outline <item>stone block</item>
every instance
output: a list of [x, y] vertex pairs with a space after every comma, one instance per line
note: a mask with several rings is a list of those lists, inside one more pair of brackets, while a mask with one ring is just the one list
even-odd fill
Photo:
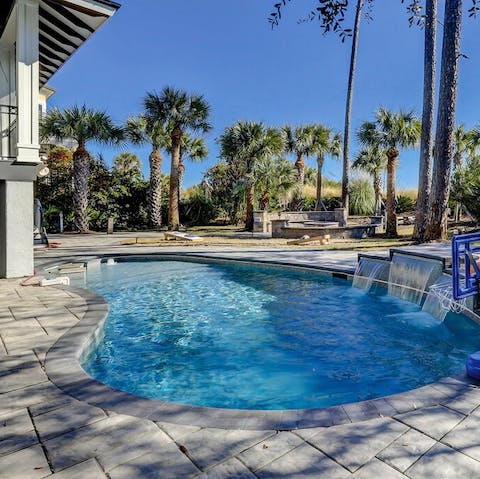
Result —
[[397, 422], [389, 418], [380, 418], [348, 425], [337, 426], [329, 428], [310, 438], [309, 442], [348, 469], [353, 472], [370, 460], [379, 452], [409, 429], [404, 425]]

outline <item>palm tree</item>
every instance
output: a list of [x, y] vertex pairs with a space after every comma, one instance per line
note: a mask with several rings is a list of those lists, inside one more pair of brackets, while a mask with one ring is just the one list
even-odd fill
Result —
[[220, 156], [230, 163], [236, 163], [242, 172], [245, 180], [246, 188], [246, 215], [245, 226], [248, 231], [253, 231], [253, 218], [255, 189], [255, 168], [258, 162], [265, 158], [280, 154], [284, 148], [284, 142], [281, 133], [273, 128], [267, 128], [261, 123], [244, 121], [240, 121], [226, 128], [225, 132], [220, 136], [218, 142], [220, 146]]
[[351, 117], [356, 66], [358, 47], [358, 39], [364, 0], [357, 0], [356, 13], [353, 33], [350, 63], [349, 75], [347, 91], [347, 97], [345, 113], [344, 140], [343, 149], [343, 164], [342, 187], [342, 206], [346, 209], [348, 215], [349, 203], [349, 185], [350, 163], [349, 151], [350, 143]]
[[439, 102], [435, 142], [432, 188], [429, 205], [429, 212], [425, 234], [425, 240], [435, 240], [445, 238], [447, 231], [447, 217], [450, 188], [451, 167], [453, 152], [458, 76], [458, 69], [460, 54], [460, 40], [462, 13], [462, 0], [445, 0], [444, 28], [439, 93]]
[[167, 148], [170, 140], [170, 136], [167, 130], [165, 123], [158, 118], [154, 116], [154, 112], [149, 111], [144, 100], [145, 114], [135, 118], [128, 118], [126, 125], [127, 136], [133, 144], [149, 144], [152, 150], [149, 156], [150, 177], [149, 181], [150, 185], [148, 199], [148, 208], [149, 222], [153, 228], [158, 229], [162, 226], [161, 197], [162, 193], [161, 169], [163, 160], [161, 150]]
[[129, 176], [135, 178], [141, 179], [142, 175], [141, 170], [141, 163], [140, 158], [136, 155], [132, 153], [128, 152], [124, 152], [115, 157], [113, 164], [113, 170], [117, 172], [123, 176]]
[[480, 126], [476, 126], [470, 130], [469, 131], [470, 149], [469, 147], [468, 153], [468, 157], [470, 158], [478, 155], [478, 150], [480, 147]]
[[208, 149], [203, 138], [193, 138], [187, 133], [183, 135], [181, 147], [179, 166], [178, 183], [179, 181], [178, 190], [180, 195], [183, 179], [185, 171], [185, 158], [193, 162], [200, 162], [207, 158], [208, 154]]
[[[477, 151], [480, 144], [480, 132], [475, 127], [471, 130], [466, 130], [464, 125], [458, 125], [454, 132], [453, 159], [453, 171], [455, 171], [462, 167], [464, 159], [469, 159], [477, 155]], [[462, 205], [457, 201], [455, 204], [454, 220], [458, 222], [460, 220], [460, 216]]]
[[341, 135], [332, 133], [332, 130], [322, 125], [314, 125], [312, 143], [312, 152], [316, 154], [317, 158], [317, 178], [316, 185], [317, 183], [316, 198], [316, 209], [318, 209], [322, 203], [322, 171], [325, 158], [325, 155], [329, 155], [338, 158], [342, 152], [341, 143]]
[[292, 127], [288, 125], [282, 128], [282, 133], [284, 137], [285, 147], [285, 152], [294, 154], [296, 157], [295, 166], [297, 170], [298, 186], [298, 196], [297, 200], [300, 201], [303, 196], [303, 187], [305, 183], [305, 173], [306, 165], [303, 157], [313, 155], [313, 148], [314, 126], [312, 125], [300, 126]]
[[169, 87], [165, 87], [160, 94], [154, 93], [147, 93], [144, 103], [147, 118], [156, 119], [165, 124], [170, 133], [171, 147], [171, 162], [169, 203], [168, 226], [169, 230], [176, 230], [180, 227], [179, 214], [179, 169], [181, 154], [182, 139], [185, 133], [190, 132], [207, 133], [212, 128], [208, 121], [210, 114], [210, 107], [202, 95], [191, 95], [183, 91]]
[[373, 180], [373, 186], [375, 194], [375, 215], [381, 215], [382, 193], [382, 173], [387, 165], [387, 159], [386, 152], [377, 145], [365, 147], [358, 153], [355, 160], [352, 165], [354, 168], [358, 168], [363, 170], [372, 176]]
[[426, 0], [424, 43], [424, 77], [423, 100], [422, 128], [420, 148], [419, 180], [418, 185], [418, 192], [416, 216], [413, 237], [418, 241], [423, 241], [425, 233], [431, 190], [432, 176], [434, 124], [434, 101], [436, 69], [436, 43], [437, 21], [437, 0]]
[[406, 148], [416, 146], [420, 138], [421, 122], [414, 116], [413, 112], [403, 112], [395, 113], [382, 108], [376, 112], [376, 120], [373, 122], [366, 122], [362, 124], [357, 134], [359, 140], [361, 144], [367, 147], [373, 147], [378, 146], [386, 151], [387, 161], [387, 217], [386, 234], [393, 237], [397, 236], [397, 224], [395, 210], [396, 186], [396, 168], [398, 163], [399, 153], [399, 148]]
[[454, 131], [453, 156], [453, 165], [454, 169], [461, 167], [463, 162], [463, 159], [472, 155], [475, 154], [476, 148], [478, 147], [478, 143], [475, 139], [475, 130], [466, 130], [464, 125], [459, 125]]
[[124, 138], [124, 132], [123, 128], [116, 126], [106, 112], [94, 110], [83, 105], [82, 107], [74, 106], [61, 111], [57, 108], [53, 108], [42, 120], [40, 126], [40, 132], [43, 139], [53, 138], [59, 141], [71, 139], [77, 143], [77, 147], [73, 154], [73, 163], [74, 203], [75, 217], [74, 224], [76, 229], [81, 232], [88, 232], [88, 182], [90, 174], [90, 155], [86, 148], [87, 142], [92, 141], [107, 144], [120, 144]]
[[273, 199], [277, 201], [277, 206], [285, 206], [288, 202], [291, 192], [296, 188], [297, 182], [297, 176], [295, 168], [290, 161], [284, 158], [278, 158], [266, 157], [259, 161], [255, 168], [255, 189], [259, 191], [259, 206], [261, 210], [266, 210]]

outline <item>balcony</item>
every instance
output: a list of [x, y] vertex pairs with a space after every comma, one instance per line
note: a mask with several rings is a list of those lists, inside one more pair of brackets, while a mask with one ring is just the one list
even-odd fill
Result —
[[0, 160], [16, 159], [17, 154], [16, 150], [17, 146], [17, 107], [12, 105], [0, 105]]

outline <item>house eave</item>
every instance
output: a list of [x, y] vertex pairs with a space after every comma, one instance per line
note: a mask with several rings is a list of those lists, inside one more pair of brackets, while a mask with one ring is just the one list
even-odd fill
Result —
[[[39, 26], [40, 30], [39, 41], [40, 55], [39, 59], [40, 69], [40, 86], [44, 86], [48, 81], [79, 48], [118, 10], [121, 4], [108, 0], [39, 0]], [[0, 39], [5, 34], [9, 19], [15, 6], [15, 0], [4, 0], [0, 8]]]

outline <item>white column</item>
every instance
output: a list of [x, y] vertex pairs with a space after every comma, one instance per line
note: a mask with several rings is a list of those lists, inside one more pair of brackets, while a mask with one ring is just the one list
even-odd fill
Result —
[[33, 274], [34, 267], [33, 250], [33, 183], [29, 181], [0, 181], [0, 204], [6, 205], [0, 209], [0, 277], [9, 278], [21, 277]]
[[17, 73], [18, 139], [17, 150], [17, 161], [21, 163], [39, 163], [39, 133], [38, 129], [39, 117], [38, 107], [39, 103], [39, 0], [17, 0], [16, 12], [17, 16], [16, 49]]

